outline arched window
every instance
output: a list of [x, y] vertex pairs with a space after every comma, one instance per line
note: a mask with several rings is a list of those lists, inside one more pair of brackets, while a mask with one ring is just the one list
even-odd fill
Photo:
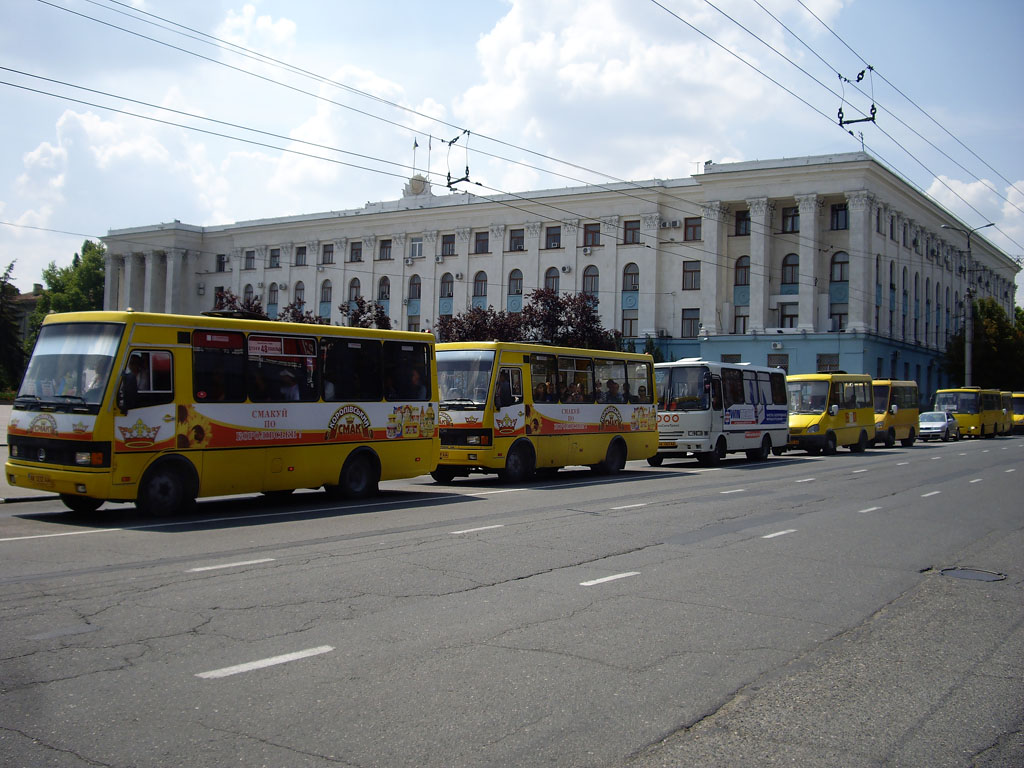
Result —
[[508, 295], [522, 295], [523, 291], [523, 275], [520, 269], [514, 269], [509, 273], [508, 290]]
[[244, 288], [243, 295], [243, 301], [248, 304], [253, 301], [254, 294], [254, 290], [252, 284], [246, 284]]
[[599, 269], [594, 265], [589, 265], [584, 269], [583, 278], [583, 293], [597, 298], [599, 291]]
[[454, 280], [451, 273], [446, 273], [441, 277], [440, 292], [440, 298], [452, 298], [454, 291]]
[[623, 274], [623, 291], [638, 291], [639, 287], [639, 267], [634, 263], [629, 263], [624, 267]]
[[301, 281], [297, 281], [294, 289], [295, 299], [295, 304], [297, 309], [300, 313], [304, 311], [305, 295], [304, 283]]
[[742, 256], [737, 259], [735, 267], [735, 286], [746, 286], [750, 285], [750, 261], [749, 256]]
[[839, 251], [833, 255], [831, 261], [831, 282], [836, 283], [849, 281], [849, 257], [847, 253]]
[[559, 291], [559, 272], [555, 267], [551, 267], [546, 270], [544, 280], [544, 287], [546, 290]]
[[473, 297], [487, 297], [487, 276], [485, 271], [478, 271], [474, 277], [473, 292]]
[[799, 263], [799, 255], [792, 253], [784, 257], [782, 263], [782, 285], [794, 285], [798, 283]]
[[348, 293], [348, 301], [354, 301], [359, 298], [361, 291], [361, 284], [359, 278], [352, 278], [349, 284]]
[[324, 280], [321, 285], [320, 301], [330, 303], [332, 300], [332, 285], [330, 280]]
[[412, 300], [421, 299], [421, 287], [422, 289], [421, 278], [415, 274], [410, 277], [408, 291], [408, 298]]
[[276, 319], [278, 311], [278, 305], [279, 291], [278, 284], [275, 282], [270, 284], [268, 291], [267, 307], [266, 310], [268, 316], [272, 319]]
[[381, 301], [388, 300], [390, 299], [390, 279], [385, 276], [380, 279], [378, 286], [378, 290], [377, 299]]

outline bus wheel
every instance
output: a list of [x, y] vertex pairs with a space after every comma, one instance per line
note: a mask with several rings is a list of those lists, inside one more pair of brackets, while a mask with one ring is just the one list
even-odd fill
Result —
[[885, 443], [886, 447], [891, 448], [895, 446], [896, 441], [895, 432], [895, 428], [890, 428], [885, 435]]
[[195, 502], [186, 486], [186, 480], [182, 471], [169, 462], [153, 465], [143, 476], [135, 504], [138, 510], [146, 515], [160, 517], [185, 512]]
[[350, 456], [346, 461], [340, 473], [338, 488], [343, 496], [350, 499], [363, 498], [376, 494], [378, 489], [379, 473], [370, 458], [364, 453], [358, 453]]
[[513, 446], [507, 455], [505, 467], [498, 472], [499, 479], [505, 482], [518, 483], [527, 479], [534, 472], [534, 462], [530, 450], [520, 443]]
[[782, 447], [771, 447], [771, 454], [777, 457], [781, 456], [785, 453], [785, 449]]
[[[903, 447], [911, 447], [914, 445], [916, 438], [915, 432], [913, 428], [911, 428], [907, 438], [900, 441]], [[948, 438], [948, 432], [947, 434], [947, 440]]]
[[857, 443], [849, 446], [850, 451], [853, 453], [862, 453], [868, 448], [868, 442], [867, 433], [862, 430]]
[[659, 454], [655, 455], [647, 458], [648, 464], [653, 467], [660, 467], [663, 463], [664, 457]]
[[591, 469], [598, 474], [607, 475], [615, 475], [625, 467], [626, 459], [626, 449], [624, 444], [618, 440], [613, 440], [609, 445], [607, 450], [605, 459], [597, 464], [591, 465]]
[[698, 463], [702, 466], [717, 466], [725, 458], [727, 451], [727, 447], [724, 436], [720, 436], [713, 451], [697, 454]]
[[455, 476], [455, 471], [448, 468], [438, 468], [430, 473], [435, 482], [441, 484], [448, 484], [452, 482]]
[[771, 452], [771, 440], [769, 436], [765, 435], [762, 441], [760, 448], [756, 449], [751, 449], [746, 451], [746, 457], [748, 461], [762, 462], [767, 460]]
[[87, 497], [68, 494], [61, 494], [60, 498], [63, 504], [72, 512], [79, 514], [88, 514], [94, 512], [103, 504], [103, 500]]
[[837, 451], [837, 440], [834, 433], [827, 433], [826, 438], [825, 445], [822, 452], [826, 455], [835, 455]]

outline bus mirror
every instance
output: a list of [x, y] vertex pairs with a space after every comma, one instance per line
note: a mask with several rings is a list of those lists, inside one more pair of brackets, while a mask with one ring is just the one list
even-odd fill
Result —
[[134, 376], [129, 372], [123, 372], [121, 378], [117, 396], [117, 406], [123, 416], [125, 414], [135, 406], [135, 386]]
[[891, 414], [896, 415], [898, 411], [898, 405], [894, 403], [891, 407]]
[[839, 409], [838, 404], [834, 404], [830, 406], [829, 411], [830, 415], [834, 417], [838, 415]]

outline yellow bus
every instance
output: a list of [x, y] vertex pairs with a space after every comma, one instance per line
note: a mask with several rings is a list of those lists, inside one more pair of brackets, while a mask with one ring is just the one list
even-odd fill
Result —
[[1000, 391], [1000, 406], [1002, 414], [1000, 435], [1008, 435], [1012, 434], [1013, 428], [1013, 413], [1012, 392], [1008, 391]]
[[441, 448], [438, 465], [432, 476], [440, 483], [474, 472], [497, 473], [504, 481], [519, 482], [538, 472], [549, 473], [569, 465], [586, 465], [602, 475], [620, 472], [627, 460], [645, 459], [657, 453], [658, 439], [652, 359], [650, 355], [506, 342], [463, 342], [437, 344], [437, 365], [440, 400], [438, 420]]
[[1024, 432], [1024, 392], [1012, 392], [1013, 433]]
[[994, 389], [982, 389], [978, 387], [964, 387], [937, 390], [934, 400], [934, 410], [951, 412], [957, 420], [962, 436], [994, 438], [999, 430], [1002, 413], [1001, 403], [999, 391]]
[[433, 335], [210, 316], [180, 316], [126, 311], [57, 314], [46, 316], [11, 413], [8, 431], [10, 456], [5, 467], [9, 484], [57, 493], [71, 510], [88, 513], [106, 501], [133, 501], [142, 512], [160, 516], [190, 509], [197, 497], [254, 492], [283, 495], [299, 488], [324, 488], [334, 496], [363, 497], [376, 492], [378, 481], [426, 474], [435, 468], [439, 446], [436, 431], [436, 374]]
[[873, 380], [872, 384], [875, 416], [876, 437], [874, 443], [883, 443], [888, 447], [893, 447], [898, 439], [903, 447], [909, 447], [913, 445], [920, 431], [919, 416], [919, 394], [917, 382], [911, 381], [885, 380]]
[[805, 374], [787, 376], [790, 415], [789, 422], [790, 441], [788, 447], [802, 449], [812, 454], [835, 454], [837, 446], [847, 446], [853, 452], [863, 452], [875, 438], [875, 416], [873, 406], [872, 379], [867, 374], [829, 373]]

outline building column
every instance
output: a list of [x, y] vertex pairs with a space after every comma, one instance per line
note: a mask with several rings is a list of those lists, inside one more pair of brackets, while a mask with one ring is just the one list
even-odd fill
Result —
[[162, 286], [159, 266], [165, 263], [166, 257], [163, 252], [147, 251], [144, 255], [145, 274], [144, 279], [144, 288], [142, 310], [148, 312], [161, 311], [163, 305]]
[[750, 284], [749, 331], [763, 333], [767, 324], [766, 319], [768, 309], [770, 258], [770, 245], [775, 205], [765, 197], [748, 200], [751, 220], [750, 247]]
[[145, 263], [141, 254], [127, 253], [124, 258], [125, 267], [124, 272], [124, 280], [125, 288], [124, 292], [125, 304], [124, 309], [130, 308], [136, 311], [141, 311], [144, 305], [143, 301], [145, 277]]
[[181, 249], [172, 249], [166, 256], [167, 261], [166, 268], [164, 293], [163, 312], [184, 314], [187, 310], [188, 305], [193, 301], [192, 297], [186, 294], [186, 286], [182, 276], [184, 263], [187, 257], [187, 250]]
[[818, 254], [819, 246], [819, 215], [823, 207], [823, 202], [816, 194], [796, 195], [799, 208], [800, 223], [799, 258], [799, 307], [798, 328], [811, 332], [816, 331], [817, 305], [816, 298], [821, 286], [828, 283], [820, 279]]
[[719, 317], [722, 304], [719, 286], [728, 282], [719, 280], [720, 267], [726, 260], [726, 242], [725, 229], [730, 209], [719, 201], [711, 201], [702, 206], [702, 237], [706, 255], [701, 260], [700, 291], [701, 319], [704, 329], [703, 335], [716, 335], [723, 332], [722, 329], [728, 327], [729, 319]]
[[120, 281], [120, 273], [123, 263], [123, 257], [119, 255], [114, 255], [108, 252], [105, 257], [104, 303], [102, 308], [107, 311], [113, 311], [119, 309], [118, 302], [118, 292]]
[[[864, 189], [847, 193], [849, 213], [849, 243], [850, 271], [848, 307], [848, 330], [855, 332], [867, 332], [873, 329], [873, 316], [875, 296], [875, 290], [873, 278], [874, 258], [870, 251], [871, 234], [872, 230], [871, 213], [874, 201], [873, 196]], [[897, 281], [901, 280], [898, 273]]]

